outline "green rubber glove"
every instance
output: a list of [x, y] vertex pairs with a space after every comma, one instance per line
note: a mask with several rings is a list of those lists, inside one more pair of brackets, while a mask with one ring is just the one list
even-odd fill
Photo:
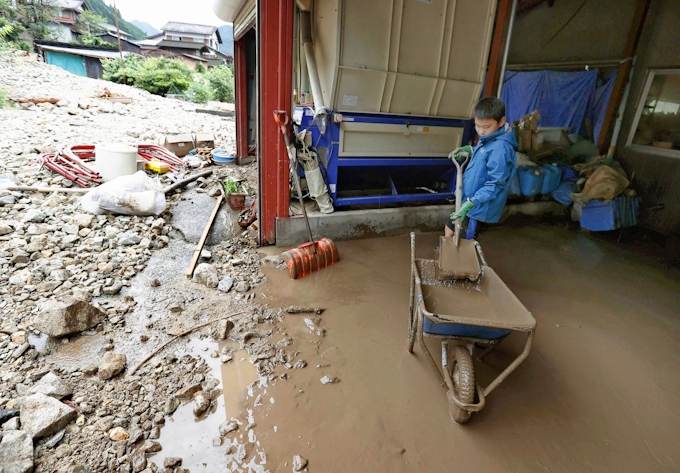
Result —
[[469, 157], [472, 156], [473, 152], [471, 145], [467, 145], [462, 147], [457, 148], [452, 152], [450, 153], [449, 158], [460, 162], [463, 161]]
[[457, 211], [453, 213], [452, 213], [450, 217], [452, 221], [455, 221], [458, 217], [462, 220], [466, 217], [467, 213], [474, 207], [474, 204], [469, 200], [466, 201], [466, 202], [462, 204], [461, 208]]

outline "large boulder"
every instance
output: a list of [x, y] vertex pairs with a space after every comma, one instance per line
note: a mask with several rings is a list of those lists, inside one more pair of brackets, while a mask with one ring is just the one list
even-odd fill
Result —
[[30, 395], [38, 393], [57, 399], [61, 399], [74, 393], [73, 392], [72, 388], [64, 381], [51, 371], [43, 377], [27, 391], [26, 395]]
[[30, 434], [25, 431], [18, 430], [14, 431], [9, 431], [5, 432], [0, 443], [0, 471], [3, 473], [29, 473], [33, 471], [34, 465], [33, 440]]
[[105, 380], [114, 377], [124, 369], [126, 361], [126, 355], [121, 353], [113, 352], [106, 352], [101, 360], [98, 373], [99, 378]]
[[26, 397], [21, 404], [21, 412], [20, 417], [22, 428], [30, 434], [34, 439], [53, 434], [64, 428], [77, 414], [76, 410], [53, 398], [40, 393]]
[[47, 334], [52, 337], [60, 337], [84, 331], [100, 323], [105, 317], [105, 313], [99, 309], [84, 301], [70, 296], [61, 297], [63, 298], [48, 301], [42, 305], [40, 312], [36, 317], [33, 325], [42, 332]]

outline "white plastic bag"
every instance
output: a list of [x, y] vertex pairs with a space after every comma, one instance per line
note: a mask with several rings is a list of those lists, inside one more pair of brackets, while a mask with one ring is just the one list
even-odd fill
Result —
[[334, 208], [326, 186], [319, 168], [304, 171], [310, 195], [316, 202], [321, 212], [327, 214], [334, 212]]
[[81, 204], [84, 210], [97, 215], [105, 214], [146, 215], [160, 215], [166, 208], [166, 201], [162, 186], [158, 181], [147, 176], [144, 171], [139, 171], [134, 174], [126, 176], [120, 176], [93, 189], [84, 195], [81, 199]]

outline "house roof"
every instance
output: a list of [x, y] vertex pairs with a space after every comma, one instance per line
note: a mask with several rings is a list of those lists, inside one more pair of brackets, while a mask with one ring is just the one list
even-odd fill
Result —
[[[101, 59], [118, 58], [120, 53], [118, 51], [102, 50], [94, 50], [73, 48], [52, 46], [42, 45], [36, 45], [41, 49], [49, 51], [59, 52], [81, 56], [86, 57], [90, 57], [97, 58]], [[129, 54], [131, 53], [125, 52], [123, 54]]]
[[172, 21], [165, 24], [161, 29], [164, 32], [170, 31], [183, 33], [203, 35], [207, 35], [209, 36], [215, 33], [218, 28], [214, 26], [176, 22], [172, 22]]
[[[117, 29], [115, 25], [107, 24], [103, 24], [102, 26], [106, 31], [114, 36], [117, 36]], [[129, 38], [130, 34], [129, 33], [121, 29], [120, 30], [121, 36], [124, 37], [128, 36]]]

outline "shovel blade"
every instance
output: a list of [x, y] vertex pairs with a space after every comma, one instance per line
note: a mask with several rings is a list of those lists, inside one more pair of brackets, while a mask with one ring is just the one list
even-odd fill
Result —
[[295, 279], [300, 278], [331, 265], [339, 261], [339, 257], [336, 245], [333, 241], [327, 238], [322, 238], [311, 243], [306, 243], [285, 251], [281, 255], [286, 264], [289, 275], [291, 279]]

